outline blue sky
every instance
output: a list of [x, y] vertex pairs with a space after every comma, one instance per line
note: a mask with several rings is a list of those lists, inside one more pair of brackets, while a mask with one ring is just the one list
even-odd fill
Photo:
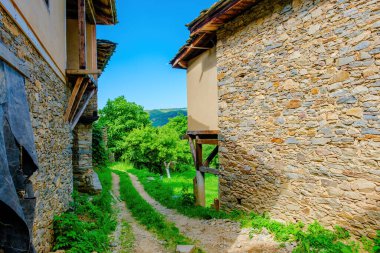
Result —
[[117, 0], [118, 19], [119, 23], [115, 26], [98, 26], [97, 37], [110, 40], [118, 43], [117, 50], [99, 81], [99, 108], [103, 107], [108, 100], [124, 94], [128, 101], [135, 102], [147, 109], [186, 107], [186, 74], [185, 70], [172, 69], [168, 63], [188, 38], [189, 33], [185, 25], [199, 15], [200, 11], [209, 8], [216, 0], [147, 0], [142, 2], [131, 0]]

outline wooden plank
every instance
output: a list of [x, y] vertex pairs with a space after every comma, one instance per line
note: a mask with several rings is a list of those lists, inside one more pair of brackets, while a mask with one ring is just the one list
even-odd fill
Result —
[[196, 144], [196, 175], [197, 189], [197, 193], [198, 197], [196, 200], [196, 205], [205, 207], [205, 173], [200, 171], [200, 169], [203, 165], [202, 150], [202, 144]]
[[76, 98], [79, 91], [84, 78], [82, 77], [78, 77], [76, 81], [76, 83], [73, 90], [68, 103], [68, 108], [67, 106], [66, 112], [64, 116], [65, 121], [68, 121]]
[[190, 135], [216, 135], [220, 134], [220, 131], [218, 130], [202, 130], [198, 131], [187, 131], [187, 134]]
[[215, 157], [218, 153], [218, 146], [214, 148], [214, 149], [203, 163], [203, 166], [208, 167], [211, 162]]
[[87, 6], [86, 6], [89, 11], [88, 13], [87, 11], [87, 14], [89, 18], [92, 22], [92, 23], [96, 25], [96, 20], [95, 11], [94, 7], [93, 2], [92, 0], [86, 0], [87, 4]]
[[207, 144], [214, 145], [218, 145], [218, 140], [216, 139], [197, 139], [196, 142], [198, 144]]
[[99, 69], [67, 69], [66, 72], [67, 75], [89, 75], [96, 74], [100, 74], [103, 72]]
[[89, 80], [87, 78], [82, 84], [75, 100], [70, 114], [69, 117], [69, 122], [72, 122], [72, 120], [75, 115], [77, 111], [83, 96], [86, 91], [89, 84]]
[[196, 165], [197, 167], [196, 158], [196, 152], [194, 144], [194, 141], [192, 137], [188, 136], [189, 140], [190, 150], [191, 151], [195, 167]]
[[22, 74], [24, 77], [29, 78], [30, 78], [30, 72], [27, 63], [18, 58], [15, 54], [10, 51], [3, 43], [4, 42], [0, 42], [0, 59], [2, 60]]
[[86, 11], [85, 0], [78, 0], [78, 21], [79, 41], [79, 65], [80, 69], [86, 69], [86, 55], [87, 57], [86, 49], [87, 51], [86, 44]]
[[92, 97], [95, 95], [96, 91], [96, 89], [92, 89], [94, 90], [91, 90], [86, 100], [83, 104], [81, 108], [80, 108], [78, 112], [75, 116], [71, 124], [71, 130], [73, 130], [79, 121], [80, 118], [83, 114]]
[[221, 174], [218, 172], [220, 171], [216, 169], [203, 166], [201, 166], [199, 170], [200, 172], [212, 174], [217, 175]]

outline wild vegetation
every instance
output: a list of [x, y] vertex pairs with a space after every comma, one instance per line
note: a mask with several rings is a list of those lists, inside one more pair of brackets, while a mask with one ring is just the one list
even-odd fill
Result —
[[[307, 225], [301, 222], [295, 223], [284, 223], [271, 219], [267, 213], [262, 214], [250, 213], [235, 211], [228, 213], [221, 211], [218, 212], [212, 208], [208, 207], [198, 207], [194, 206], [194, 200], [191, 186], [194, 175], [194, 171], [190, 171], [173, 173], [171, 179], [163, 178], [160, 174], [152, 173], [145, 169], [134, 169], [129, 163], [114, 163], [111, 168], [118, 170], [123, 170], [136, 175], [146, 191], [155, 199], [163, 205], [169, 208], [174, 209], [187, 216], [205, 219], [230, 219], [241, 223], [242, 227], [251, 228], [252, 235], [260, 232], [265, 229], [272, 233], [277, 241], [284, 243], [288, 243], [293, 242], [297, 244], [294, 253], [314, 252], [335, 253], [355, 253], [363, 249], [371, 253], [376, 253], [379, 249], [379, 239], [371, 240], [365, 237], [362, 238], [361, 243], [352, 240], [348, 231], [341, 227], [335, 225], [334, 230], [326, 229], [316, 221], [311, 224]], [[217, 196], [217, 180], [215, 176], [206, 178], [207, 189], [213, 189], [206, 192], [208, 206], [212, 203], [212, 199]]]
[[54, 250], [66, 250], [66, 252], [84, 253], [97, 251], [98, 252], [105, 252], [109, 249], [110, 241], [109, 236], [116, 226], [115, 215], [112, 209], [112, 197], [110, 192], [112, 181], [110, 169], [102, 168], [97, 171], [103, 187], [103, 190], [101, 194], [96, 196], [92, 196], [85, 194], [79, 194], [78, 192], [74, 192], [73, 197], [73, 201], [68, 212], [54, 218], [54, 232], [55, 240], [54, 245]]
[[[206, 175], [206, 197], [207, 207], [200, 207], [194, 206], [194, 200], [192, 182], [195, 173], [192, 158], [187, 141], [182, 138], [186, 133], [187, 125], [187, 118], [182, 115], [170, 119], [166, 125], [159, 127], [153, 127], [142, 107], [126, 101], [124, 97], [120, 97], [112, 101], [108, 101], [107, 105], [101, 112], [102, 117], [93, 129], [93, 161], [100, 166], [107, 164], [108, 153], [102, 140], [102, 129], [106, 126], [109, 136], [110, 151], [118, 153], [117, 158], [121, 161], [110, 166], [120, 177], [121, 196], [135, 219], [158, 237], [168, 249], [174, 249], [175, 245], [193, 243], [191, 239], [186, 237], [180, 233], [173, 223], [169, 222], [140, 196], [133, 186], [127, 172], [136, 175], [148, 193], [155, 199], [163, 205], [189, 217], [205, 219], [229, 219], [239, 222], [243, 227], [250, 228], [252, 235], [265, 229], [273, 234], [274, 238], [285, 245], [292, 242], [296, 244], [294, 252], [354, 253], [363, 250], [373, 253], [380, 252], [380, 233], [374, 240], [363, 237], [360, 242], [352, 240], [348, 231], [338, 226], [331, 230], [325, 228], [316, 221], [312, 224], [294, 223], [284, 223], [271, 219], [268, 214], [247, 213], [239, 211], [229, 212], [217, 211], [209, 206], [218, 195], [218, 180], [216, 176]], [[64, 249], [70, 252], [89, 252], [93, 251], [104, 252], [109, 248], [109, 234], [115, 227], [114, 215], [111, 209], [111, 197], [109, 191], [111, 187], [111, 173], [109, 169], [98, 170], [104, 191], [100, 196], [93, 196], [74, 194], [74, 201], [69, 212], [55, 218], [54, 226], [56, 239], [55, 249]], [[133, 236], [125, 223], [125, 236], [129, 238], [122, 242], [126, 248], [131, 248], [133, 244]], [[170, 162], [171, 173], [170, 179], [165, 169]], [[205, 155], [211, 152], [213, 145], [204, 149]], [[211, 166], [218, 167], [217, 160]]]
[[176, 245], [187, 244], [191, 244], [193, 243], [191, 239], [187, 238], [179, 232], [178, 228], [174, 224], [167, 221], [164, 216], [159, 213], [150, 205], [143, 199], [133, 186], [131, 181], [128, 175], [124, 172], [116, 171], [116, 172], [120, 177], [120, 186], [121, 198], [125, 201], [127, 206], [131, 212], [134, 218], [141, 224], [145, 226], [148, 230], [157, 235], [158, 238], [164, 242], [165, 247], [171, 250], [175, 249]]

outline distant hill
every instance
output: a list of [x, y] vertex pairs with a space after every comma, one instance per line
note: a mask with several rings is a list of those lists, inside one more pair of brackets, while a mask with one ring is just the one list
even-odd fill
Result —
[[153, 126], [158, 127], [158, 126], [162, 126], [168, 123], [169, 119], [177, 116], [180, 114], [187, 116], [187, 108], [174, 108], [172, 109], [162, 109], [148, 110], [147, 112], [149, 113], [151, 121], [153, 122]]

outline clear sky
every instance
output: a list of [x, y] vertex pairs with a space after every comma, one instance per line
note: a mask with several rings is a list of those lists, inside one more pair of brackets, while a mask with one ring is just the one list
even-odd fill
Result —
[[188, 38], [189, 33], [185, 25], [198, 16], [201, 11], [211, 6], [217, 0], [148, 0], [144, 1], [126, 0], [117, 0], [118, 19], [119, 23], [115, 26], [98, 26], [97, 37], [103, 39], [108, 39], [118, 43], [117, 49], [105, 71], [99, 81], [99, 108], [103, 107], [107, 101], [121, 95], [125, 96], [127, 100], [142, 105], [146, 109], [153, 109], [186, 107], [186, 74], [185, 70], [172, 69], [169, 62]]

